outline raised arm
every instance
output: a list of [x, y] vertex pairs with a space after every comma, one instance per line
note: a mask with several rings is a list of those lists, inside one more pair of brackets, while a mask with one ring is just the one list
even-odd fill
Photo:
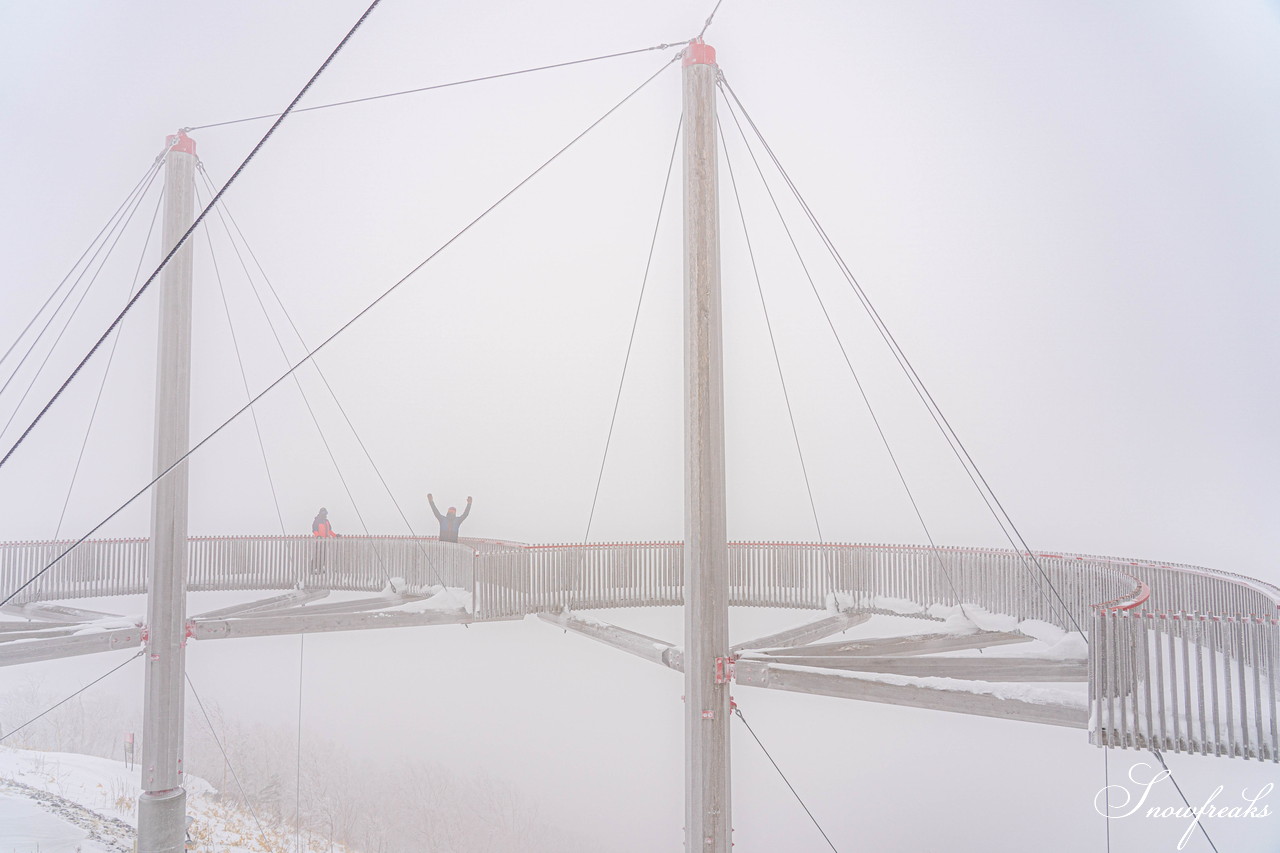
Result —
[[472, 498], [468, 495], [466, 508], [461, 514], [458, 518], [459, 522], [466, 519], [469, 514], [471, 510], [472, 504]]
[[439, 511], [434, 502], [432, 494], [428, 494], [428, 501], [431, 509], [437, 520], [442, 520], [444, 516]]

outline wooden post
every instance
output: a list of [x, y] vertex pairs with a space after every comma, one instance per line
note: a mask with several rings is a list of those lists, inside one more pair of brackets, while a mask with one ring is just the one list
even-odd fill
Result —
[[723, 383], [715, 99], [718, 73], [714, 49], [697, 39], [686, 47], [683, 62], [684, 153], [685, 355], [685, 642], [686, 852], [691, 853], [729, 853], [731, 844], [729, 727], [730, 721], [729, 683], [717, 677], [717, 658], [728, 658], [728, 559], [725, 496]]
[[[184, 461], [155, 485], [152, 495], [141, 788], [138, 815], [138, 853], [182, 853], [185, 839], [185, 791], [183, 786], [184, 686], [188, 512], [188, 470]], [[159, 342], [155, 412], [154, 471], [157, 476], [189, 449], [192, 241], [188, 240], [164, 268], [161, 281]], [[167, 254], [194, 221], [195, 143], [181, 131], [168, 139], [162, 248]]]

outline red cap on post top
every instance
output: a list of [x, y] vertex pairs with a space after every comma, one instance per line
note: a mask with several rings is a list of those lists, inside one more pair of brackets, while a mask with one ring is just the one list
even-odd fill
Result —
[[183, 130], [179, 130], [176, 135], [171, 135], [166, 137], [166, 146], [171, 150], [189, 154], [193, 156], [196, 154], [195, 142]]
[[686, 47], [682, 64], [685, 67], [698, 64], [716, 65], [716, 54], [714, 48], [704, 43], [701, 38], [695, 38]]

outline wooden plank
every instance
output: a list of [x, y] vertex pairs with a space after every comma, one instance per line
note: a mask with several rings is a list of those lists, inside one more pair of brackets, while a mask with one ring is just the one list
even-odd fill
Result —
[[1056, 704], [1041, 704], [1013, 699], [1003, 699], [991, 694], [955, 691], [912, 685], [897, 685], [849, 676], [798, 670], [754, 660], [739, 660], [736, 665], [736, 682], [740, 684], [787, 691], [854, 699], [882, 703], [1083, 729], [1087, 728], [1088, 708]]
[[798, 646], [785, 649], [771, 649], [763, 653], [773, 657], [828, 655], [841, 656], [875, 656], [879, 657], [921, 655], [965, 649], [982, 648], [1000, 645], [1030, 642], [1033, 638], [1017, 632], [977, 632], [972, 634], [944, 634], [934, 633], [891, 638], [877, 638]]
[[[915, 677], [944, 677], [964, 680], [996, 682], [1088, 682], [1088, 660], [1060, 660], [1024, 657], [1011, 658], [985, 657], [871, 656], [788, 656], [784, 662], [789, 665], [867, 672], [898, 674]], [[768, 662], [767, 658], [760, 656], [757, 660]]]
[[866, 622], [870, 619], [871, 614], [862, 612], [841, 612], [809, 623], [732, 646], [731, 653], [735, 655], [744, 650], [756, 650], [782, 648], [807, 644]]

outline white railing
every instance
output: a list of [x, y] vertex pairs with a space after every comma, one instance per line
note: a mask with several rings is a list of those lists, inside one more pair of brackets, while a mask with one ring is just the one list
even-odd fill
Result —
[[[257, 536], [253, 537], [194, 537], [189, 540], [188, 588], [192, 591], [315, 588], [376, 591], [383, 589], [391, 578], [403, 578], [410, 589], [439, 585], [473, 588], [476, 549], [467, 545], [410, 537], [346, 537], [334, 538]], [[55, 561], [54, 565], [13, 599], [17, 603], [145, 593], [149, 552], [147, 539], [87, 540], [58, 560], [73, 542], [0, 543], [0, 590], [6, 595]]]
[[[1017, 618], [1043, 620], [1067, 630], [1084, 629], [1090, 636], [1091, 739], [1095, 744], [1280, 760], [1277, 713], [1280, 654], [1280, 589], [1256, 580], [1193, 566], [1073, 554], [1021, 554], [1009, 550], [860, 544], [735, 542], [728, 545], [731, 605], [823, 609], [830, 605], [938, 619], [938, 606], [972, 605]], [[677, 542], [535, 545], [471, 539], [458, 544], [413, 537], [263, 537], [197, 537], [190, 540], [189, 587], [192, 591], [312, 588], [377, 591], [399, 577], [410, 592], [441, 585], [470, 591], [476, 619], [517, 617], [550, 610], [682, 605], [684, 544]], [[52, 563], [53, 567], [15, 597], [16, 603], [145, 593], [149, 551], [145, 539], [89, 540], [62, 556], [72, 542], [0, 543], [0, 592], [7, 594]]]
[[1179, 613], [1130, 612], [1098, 610], [1092, 619], [1090, 666], [1090, 741], [1100, 746], [1163, 750], [1280, 761], [1280, 725], [1276, 716], [1280, 699], [1280, 623], [1276, 619]]
[[[834, 594], [858, 608], [887, 613], [914, 612], [925, 616], [930, 605], [971, 604], [1022, 619], [1040, 619], [1070, 630], [1077, 624], [1086, 629], [1093, 606], [1132, 607], [1144, 602], [1147, 590], [1140, 580], [1104, 558], [1038, 554], [1036, 562], [1011, 551], [913, 546], [795, 543], [735, 542], [729, 544], [730, 601], [732, 605], [825, 609]], [[521, 546], [477, 555], [477, 612], [506, 616], [559, 608], [584, 609], [683, 604], [683, 543], [677, 542]]]

